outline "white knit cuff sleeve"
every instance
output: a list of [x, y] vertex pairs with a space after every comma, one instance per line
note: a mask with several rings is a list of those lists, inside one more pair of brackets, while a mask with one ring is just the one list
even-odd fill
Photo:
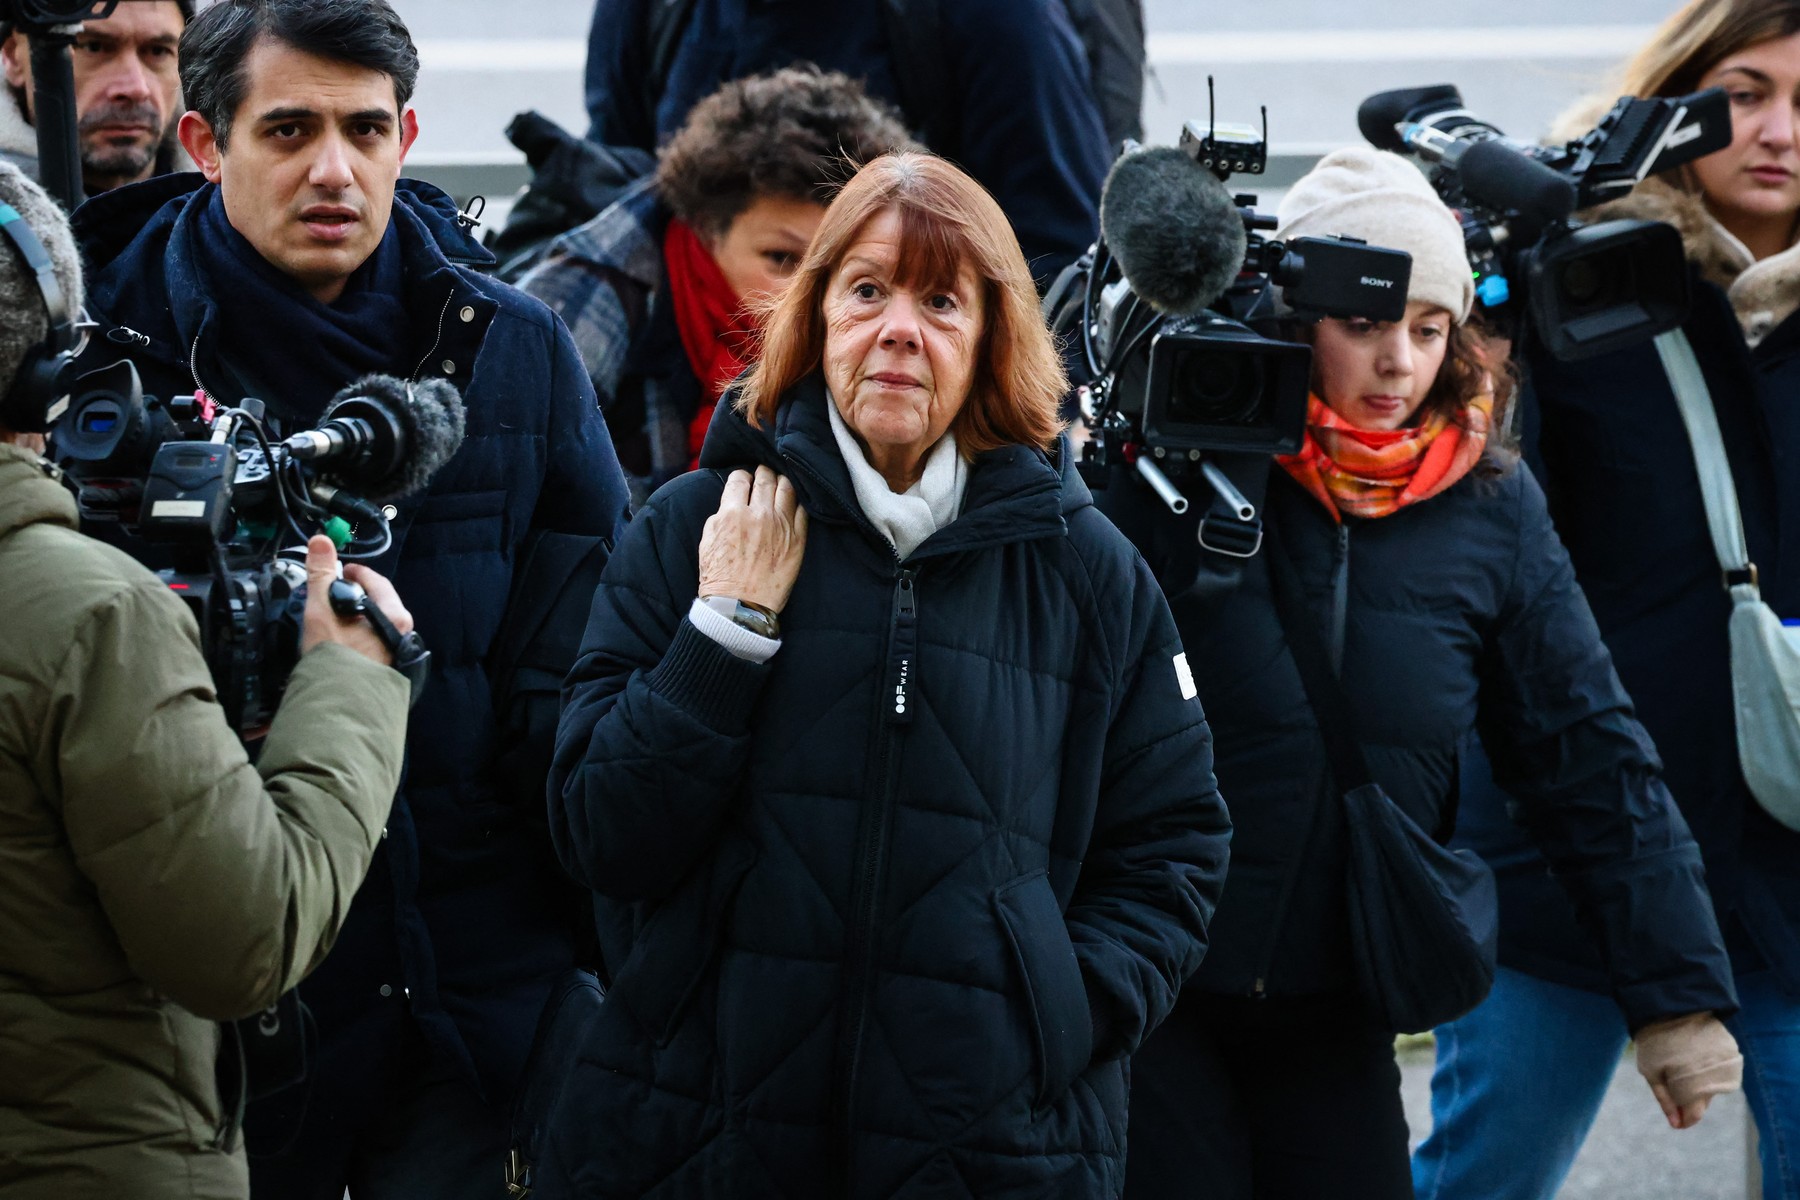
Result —
[[688, 618], [698, 631], [741, 659], [760, 664], [768, 661], [781, 648], [781, 640], [764, 637], [741, 626], [713, 609], [697, 598], [690, 607]]

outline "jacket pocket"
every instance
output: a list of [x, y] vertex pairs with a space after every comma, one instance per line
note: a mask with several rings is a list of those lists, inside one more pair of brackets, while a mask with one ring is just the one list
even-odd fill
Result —
[[758, 856], [753, 844], [731, 838], [722, 844], [716, 856], [696, 868], [687, 881], [648, 917], [635, 939], [631, 951], [617, 972], [608, 999], [628, 1010], [659, 1047], [668, 1045], [718, 950], [725, 919], [737, 890]]
[[1042, 1109], [1058, 1101], [1090, 1063], [1092, 1055], [1092, 1026], [1085, 988], [1063, 915], [1045, 872], [1038, 872], [998, 888], [992, 896], [1000, 922], [1006, 931], [1025, 992], [1040, 1077], [1034, 1107]]

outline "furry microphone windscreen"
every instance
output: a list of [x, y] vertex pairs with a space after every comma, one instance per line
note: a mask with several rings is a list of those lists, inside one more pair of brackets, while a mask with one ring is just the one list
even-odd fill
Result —
[[399, 456], [393, 469], [373, 478], [344, 475], [344, 483], [372, 502], [383, 503], [423, 490], [437, 471], [451, 459], [465, 437], [466, 417], [464, 402], [456, 387], [444, 380], [428, 378], [412, 384], [392, 376], [370, 374], [339, 392], [325, 414], [328, 419], [338, 404], [352, 397], [374, 401], [391, 416], [398, 433]]
[[1169, 315], [1193, 315], [1205, 309], [1234, 282], [1243, 265], [1248, 244], [1243, 219], [1225, 184], [1178, 149], [1160, 146], [1123, 156], [1113, 167], [1105, 183], [1100, 206], [1101, 231], [1133, 291], [1156, 310]]

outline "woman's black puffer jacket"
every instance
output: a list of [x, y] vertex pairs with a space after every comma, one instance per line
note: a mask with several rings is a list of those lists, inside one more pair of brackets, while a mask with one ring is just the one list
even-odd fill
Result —
[[[1654, 749], [1633, 716], [1530, 472], [1474, 473], [1439, 495], [1379, 519], [1338, 521], [1278, 468], [1273, 468], [1267, 502], [1268, 538], [1234, 590], [1189, 591], [1172, 604], [1217, 738], [1216, 770], [1236, 823], [1231, 868], [1204, 964], [1190, 987], [1233, 995], [1350, 993], [1354, 979], [1344, 902], [1346, 847], [1343, 805], [1269, 593], [1268, 555], [1290, 555], [1321, 633], [1339, 664], [1372, 774], [1422, 828], [1444, 833], [1454, 821], [1459, 744], [1476, 727], [1519, 804], [1520, 817], [1576, 897], [1589, 926], [1616, 957], [1622, 1002], [1633, 1015], [1682, 993], [1687, 1012], [1734, 1005], [1693, 841], [1659, 779]], [[1652, 960], [1644, 947], [1671, 947], [1669, 955]]]
[[[550, 804], [553, 834], [566, 867], [595, 891], [611, 990], [550, 1127], [544, 1195], [594, 1197], [1103, 1197], [1122, 1188], [1127, 1093], [1123, 1061], [1167, 1012], [1200, 959], [1224, 870], [1230, 828], [1212, 778], [1210, 737], [1165, 603], [1138, 554], [1098, 511], [1067, 459], [1016, 446], [975, 458], [962, 515], [901, 563], [860, 513], [815, 378], [788, 396], [769, 432], [720, 407], [699, 471], [663, 487], [634, 521], [599, 588], [583, 652], [568, 683]], [[697, 546], [729, 469], [767, 463], [792, 479], [811, 520], [803, 566], [782, 620], [784, 645], [765, 667], [734, 658], [683, 620], [697, 589]]]
[[[1800, 836], [1764, 812], [1749, 791], [1739, 765], [1727, 624], [1732, 606], [1710, 535], [1691, 444], [1655, 347], [1645, 343], [1596, 358], [1568, 364], [1533, 349], [1523, 399], [1528, 452], [1550, 498], [1550, 508], [1621, 676], [1666, 765], [1666, 779], [1703, 852], [1707, 880], [1738, 972], [1773, 968], [1791, 993], [1800, 994]], [[1665, 220], [1681, 231], [1692, 271], [1692, 309], [1683, 327], [1706, 379], [1735, 483], [1749, 553], [1759, 568], [1764, 599], [1783, 617], [1800, 617], [1800, 285], [1800, 246], [1747, 270], [1699, 199], [1653, 179], [1594, 216]], [[1468, 842], [1494, 865], [1501, 886], [1502, 963], [1555, 982], [1597, 990], [1607, 987], [1607, 973], [1539, 859], [1504, 819], [1505, 797], [1476, 769], [1467, 778]]]

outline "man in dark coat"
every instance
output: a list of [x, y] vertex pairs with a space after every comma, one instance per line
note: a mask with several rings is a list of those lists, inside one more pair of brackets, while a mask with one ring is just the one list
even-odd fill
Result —
[[[420, 1196], [489, 1196], [499, 1176], [508, 1117], [537, 1017], [553, 978], [575, 961], [581, 903], [560, 879], [543, 827], [543, 770], [505, 756], [531, 744], [530, 731], [508, 729], [517, 712], [495, 710], [496, 661], [525, 601], [542, 602], [558, 589], [520, 576], [572, 545], [603, 553], [624, 518], [626, 488], [580, 358], [562, 326], [543, 305], [473, 270], [489, 262], [441, 191], [396, 179], [418, 123], [407, 105], [419, 62], [406, 28], [383, 0], [270, 0], [257, 6], [217, 5], [197, 18], [183, 47], [187, 113], [180, 134], [205, 176], [173, 176], [99, 197], [77, 219], [91, 271], [91, 306], [107, 338], [102, 355], [127, 350], [158, 397], [201, 389], [230, 403], [255, 395], [285, 433], [310, 426], [339, 388], [368, 373], [451, 381], [467, 402], [467, 440], [424, 495], [397, 500], [393, 548], [374, 563], [403, 589], [434, 656], [434, 674], [411, 718], [407, 775], [375, 863], [332, 957], [300, 993], [318, 1022], [310, 1079], [252, 1107], [253, 1190], [263, 1197]], [[569, 597], [578, 631], [588, 598]]]
[[[908, 15], [894, 19], [886, 10], [902, 6], [829, 0], [790, 0], [774, 4], [729, 0], [691, 0], [671, 5], [640, 0], [598, 0], [590, 37], [586, 82], [591, 141], [652, 149], [681, 126], [692, 106], [727, 81], [805, 60], [863, 81], [870, 95], [897, 105], [930, 149], [959, 163], [994, 195], [1010, 220], [1040, 286], [1094, 242], [1101, 184], [1117, 147], [1110, 144], [1096, 100], [1089, 61], [1065, 0], [959, 0], [908, 5]], [[668, 47], [652, 46], [653, 8], [687, 8]]]

